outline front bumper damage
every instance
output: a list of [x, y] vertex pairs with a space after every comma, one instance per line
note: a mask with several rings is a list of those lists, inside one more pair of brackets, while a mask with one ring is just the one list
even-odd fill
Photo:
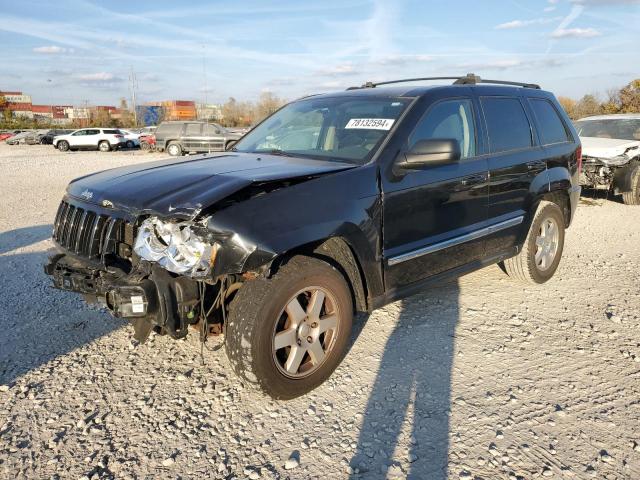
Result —
[[184, 277], [174, 277], [160, 267], [143, 261], [139, 263], [136, 269], [128, 273], [116, 268], [99, 268], [80, 261], [62, 253], [53, 253], [44, 267], [45, 273], [52, 277], [54, 288], [83, 294], [88, 303], [98, 303], [106, 307], [114, 317], [130, 319], [135, 331], [134, 337], [141, 342], [145, 341], [152, 330], [178, 339], [186, 336], [189, 325], [196, 322], [200, 312], [199, 292], [197, 281]]
[[44, 267], [45, 273], [51, 276], [55, 288], [82, 294], [88, 302], [98, 303], [106, 307], [113, 316], [130, 320], [134, 327], [136, 340], [144, 342], [152, 331], [178, 339], [187, 336], [189, 325], [195, 325], [204, 319], [204, 325], [221, 325], [223, 313], [215, 303], [222, 288], [242, 280], [241, 274], [247, 274], [248, 265], [257, 266], [251, 273], [255, 274], [259, 269], [259, 264], [267, 263], [275, 254], [265, 251], [256, 244], [222, 226], [217, 225], [209, 216], [202, 220], [199, 232], [204, 240], [215, 246], [207, 275], [183, 275], [170, 272], [156, 262], [145, 260], [136, 254], [134, 247], [139, 227], [145, 216], [139, 212], [119, 211], [65, 197], [56, 216], [53, 235], [55, 247]]
[[613, 157], [602, 157], [592, 156], [585, 154], [583, 156], [582, 170], [580, 176], [580, 184], [587, 187], [608, 190], [613, 188], [615, 194], [619, 194], [624, 190], [620, 188], [624, 182], [623, 178], [626, 167], [630, 165], [633, 159], [632, 155], [635, 149], [629, 149], [627, 152]]

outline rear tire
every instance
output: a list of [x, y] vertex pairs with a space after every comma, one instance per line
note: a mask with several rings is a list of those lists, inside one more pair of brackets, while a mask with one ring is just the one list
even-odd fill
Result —
[[99, 151], [103, 152], [107, 152], [111, 150], [111, 147], [108, 141], [107, 141], [104, 140], [99, 142], [98, 147]]
[[134, 145], [133, 141], [129, 140], [125, 143], [126, 148], [131, 149], [135, 146]]
[[171, 142], [166, 148], [166, 151], [172, 156], [181, 156], [183, 152], [182, 148], [180, 144], [175, 142]]
[[57, 147], [59, 151], [64, 152], [68, 151], [69, 149], [69, 144], [67, 141], [63, 140], [62, 140], [57, 143]]
[[225, 344], [227, 355], [236, 373], [254, 387], [276, 399], [290, 399], [306, 394], [323, 383], [333, 372], [342, 360], [349, 342], [353, 315], [353, 307], [351, 293], [343, 275], [330, 265], [315, 258], [296, 256], [286, 263], [275, 275], [268, 279], [263, 277], [245, 283], [240, 289], [231, 304], [225, 332], [226, 338]]
[[539, 205], [520, 253], [513, 257], [501, 262], [500, 266], [510, 278], [523, 282], [540, 284], [549, 280], [554, 274], [560, 262], [563, 250], [565, 230], [564, 216], [561, 209], [557, 204], [547, 201], [542, 201]]
[[640, 205], [640, 165], [636, 165], [633, 169], [631, 173], [631, 190], [628, 192], [624, 192], [622, 195], [624, 203], [628, 205]]

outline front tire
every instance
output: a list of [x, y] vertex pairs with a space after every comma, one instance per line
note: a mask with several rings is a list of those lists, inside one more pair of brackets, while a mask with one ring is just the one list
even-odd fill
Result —
[[549, 280], [554, 274], [560, 262], [563, 250], [565, 234], [564, 214], [557, 204], [547, 201], [542, 201], [539, 205], [524, 243], [521, 252], [517, 255], [504, 261], [500, 265], [508, 276], [521, 282], [541, 284]]
[[101, 141], [100, 143], [99, 141], [98, 147], [99, 151], [104, 152], [109, 152], [111, 149], [111, 147], [108, 141]]
[[268, 279], [263, 277], [250, 281], [243, 285], [230, 305], [230, 311], [225, 333], [227, 355], [236, 373], [250, 384], [276, 399], [291, 399], [306, 394], [324, 382], [341, 362], [349, 343], [353, 314], [353, 306], [350, 289], [341, 273], [326, 263], [315, 258], [296, 256], [286, 263], [275, 275]]
[[181, 145], [177, 143], [173, 142], [168, 145], [166, 149], [170, 156], [181, 156], [183, 152]]
[[622, 194], [623, 200], [626, 205], [640, 205], [640, 165], [636, 165], [633, 169], [631, 173], [631, 190]]
[[59, 151], [64, 152], [68, 151], [69, 149], [69, 144], [67, 141], [63, 140], [62, 140], [57, 143], [57, 147]]

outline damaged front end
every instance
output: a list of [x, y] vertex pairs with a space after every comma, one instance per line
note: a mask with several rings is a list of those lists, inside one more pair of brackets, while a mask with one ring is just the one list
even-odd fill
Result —
[[603, 149], [589, 148], [583, 148], [583, 157], [582, 170], [580, 178], [580, 184], [587, 187], [606, 190], [613, 189], [616, 194], [620, 193], [618, 189], [621, 178], [624, 174], [623, 170], [639, 155], [639, 147], [635, 145], [621, 149], [616, 152], [610, 149], [607, 151], [600, 151]]
[[[257, 245], [231, 232], [209, 228], [214, 224], [210, 216], [189, 220], [132, 215], [67, 198], [60, 205], [54, 224], [53, 238], [56, 248], [45, 266], [45, 272], [52, 276], [54, 287], [83, 294], [86, 300], [104, 305], [114, 316], [129, 319], [134, 326], [136, 339], [143, 343], [152, 331], [178, 339], [187, 335], [189, 326], [200, 325], [203, 338], [210, 332], [222, 333], [224, 302], [243, 280], [244, 267], [249, 256], [258, 250]], [[273, 256], [263, 252], [262, 258], [267, 259]]]

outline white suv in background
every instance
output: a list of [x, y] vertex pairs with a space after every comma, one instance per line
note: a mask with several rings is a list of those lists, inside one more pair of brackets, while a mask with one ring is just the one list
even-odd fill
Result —
[[96, 149], [105, 152], [118, 148], [124, 147], [126, 143], [125, 137], [120, 130], [113, 128], [86, 128], [77, 130], [69, 134], [54, 137], [52, 144], [56, 148], [63, 151], [82, 149]]

